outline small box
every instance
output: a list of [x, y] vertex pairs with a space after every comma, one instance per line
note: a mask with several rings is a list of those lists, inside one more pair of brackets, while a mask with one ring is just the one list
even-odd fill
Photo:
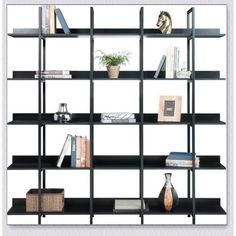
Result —
[[[62, 212], [64, 208], [64, 189], [41, 189], [41, 211], [44, 212]], [[31, 189], [27, 192], [26, 197], [26, 212], [37, 212], [38, 210], [38, 189]]]

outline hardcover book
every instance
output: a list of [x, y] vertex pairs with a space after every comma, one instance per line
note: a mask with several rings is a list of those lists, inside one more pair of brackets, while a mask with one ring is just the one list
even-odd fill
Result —
[[65, 34], [69, 34], [70, 32], [69, 28], [61, 11], [58, 7], [55, 11], [57, 17], [60, 23]]
[[69, 146], [71, 143], [71, 137], [73, 137], [69, 134], [68, 134], [65, 141], [62, 149], [59, 156], [57, 163], [57, 167], [61, 167], [63, 161]]
[[[114, 208], [114, 212], [133, 211], [137, 211], [141, 210], [141, 200], [139, 199], [115, 199]], [[146, 205], [144, 199], [143, 201], [143, 210], [148, 210], [147, 203]]]
[[71, 139], [71, 166], [72, 168], [76, 168], [76, 136], [72, 136]]

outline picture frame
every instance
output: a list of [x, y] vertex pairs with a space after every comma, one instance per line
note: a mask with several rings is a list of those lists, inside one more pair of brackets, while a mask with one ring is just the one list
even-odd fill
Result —
[[180, 122], [181, 120], [181, 110], [182, 100], [182, 96], [160, 96], [159, 103], [159, 111], [157, 121], [160, 122]]

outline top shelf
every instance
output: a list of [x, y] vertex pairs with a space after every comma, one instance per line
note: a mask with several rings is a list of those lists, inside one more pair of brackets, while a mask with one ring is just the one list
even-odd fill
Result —
[[[140, 36], [142, 31], [138, 28], [95, 28], [93, 31], [95, 36]], [[157, 29], [144, 29], [144, 37], [151, 38], [186, 38], [191, 37], [191, 30], [184, 28], [176, 28], [172, 30], [172, 34], [163, 34]], [[55, 34], [43, 34], [43, 38], [75, 38], [83, 36], [90, 36], [90, 28], [84, 28], [78, 29], [76, 28], [72, 28], [70, 34], [64, 34], [62, 29], [57, 29]], [[195, 38], [219, 38], [225, 36], [225, 34], [220, 33], [220, 29], [214, 28], [200, 28], [195, 30]], [[15, 38], [37, 38], [39, 34], [35, 33], [9, 33], [8, 35]]]

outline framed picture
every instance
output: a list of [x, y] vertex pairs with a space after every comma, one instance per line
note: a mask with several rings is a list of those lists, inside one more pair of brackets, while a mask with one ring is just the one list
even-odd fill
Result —
[[159, 105], [159, 109], [158, 120], [156, 121], [173, 122], [180, 122], [181, 118], [181, 110], [182, 96], [160, 96]]

